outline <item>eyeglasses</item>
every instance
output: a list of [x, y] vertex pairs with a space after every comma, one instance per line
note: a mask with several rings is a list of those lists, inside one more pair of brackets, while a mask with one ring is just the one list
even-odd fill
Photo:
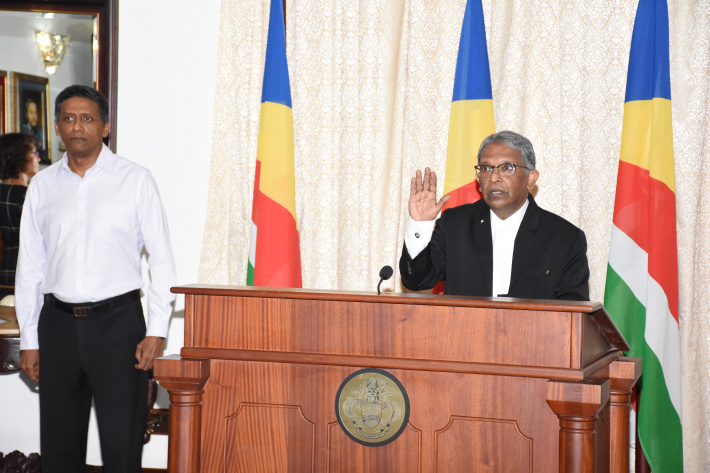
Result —
[[474, 166], [477, 176], [483, 177], [485, 178], [490, 176], [495, 168], [501, 176], [506, 177], [510, 177], [514, 175], [518, 166], [527, 170], [526, 166], [520, 165], [513, 163], [504, 163], [497, 166], [482, 165], [478, 165]]

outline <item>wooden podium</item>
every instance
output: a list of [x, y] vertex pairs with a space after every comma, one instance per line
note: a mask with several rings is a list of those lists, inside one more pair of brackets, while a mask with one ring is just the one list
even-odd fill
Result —
[[[632, 387], [640, 376], [641, 359], [620, 357], [629, 348], [601, 304], [403, 294], [387, 294], [193, 285], [172, 289], [185, 295], [185, 342], [180, 354], [156, 359], [155, 377], [170, 394], [169, 472], [173, 473], [246, 472], [541, 472], [628, 472], [629, 402]], [[352, 440], [338, 424], [335, 406], [339, 387], [353, 372], [363, 368], [380, 368], [399, 380], [409, 397], [409, 419], [400, 436], [384, 446], [367, 446]]]

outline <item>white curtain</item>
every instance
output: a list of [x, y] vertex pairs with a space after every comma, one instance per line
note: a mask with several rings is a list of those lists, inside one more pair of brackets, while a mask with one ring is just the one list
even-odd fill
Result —
[[[318, 0], [287, 0], [287, 46], [294, 114], [297, 214], [300, 231], [304, 287], [348, 290], [375, 290], [382, 265], [397, 267], [406, 222], [409, 181], [415, 170], [430, 165], [443, 183], [449, 116], [457, 49], [466, 0]], [[592, 300], [603, 300], [619, 153], [629, 49], [637, 1], [579, 0], [483, 0], [497, 130], [510, 129], [528, 136], [535, 146], [540, 174], [536, 198], [539, 204], [580, 226], [588, 236]], [[671, 75], [676, 186], [682, 356], [684, 449], [686, 472], [710, 471], [710, 319], [710, 165], [710, 2], [679, 0], [669, 2]], [[199, 277], [202, 283], [245, 284], [259, 113], [269, 5], [268, 0], [223, 0], [208, 212]], [[398, 274], [384, 286], [401, 292]]]

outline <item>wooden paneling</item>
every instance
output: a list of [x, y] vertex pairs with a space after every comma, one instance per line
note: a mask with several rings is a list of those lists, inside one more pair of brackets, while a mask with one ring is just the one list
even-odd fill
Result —
[[265, 471], [313, 471], [315, 454], [315, 425], [304, 417], [299, 406], [268, 403], [256, 403], [242, 402], [235, 414], [224, 419], [225, 434], [224, 438], [226, 471], [242, 472]]
[[[395, 370], [391, 371], [402, 383], [409, 395], [411, 412], [408, 429], [393, 443], [380, 447], [367, 447], [354, 442], [342, 432], [335, 415], [334, 403], [339, 386], [348, 375], [363, 367], [340, 367], [213, 360], [203, 399], [203, 426], [223, 426], [218, 428], [203, 428], [202, 471], [250, 471], [290, 471], [276, 467], [283, 461], [302, 466], [292, 471], [313, 471], [305, 466], [311, 460], [318, 471], [421, 471], [431, 471], [434, 466], [455, 463], [463, 465], [502, 465], [523, 459], [531, 470], [533, 463], [533, 445], [544, 450], [552, 449], [556, 455], [538, 455], [535, 459], [538, 471], [548, 471], [556, 466], [558, 418], [545, 404], [546, 379]], [[457, 440], [453, 447], [447, 440], [453, 439]], [[239, 464], [234, 455], [243, 457]], [[504, 445], [506, 456], [500, 457]]]
[[436, 434], [436, 471], [455, 473], [467, 473], [472, 471], [484, 473], [504, 473], [533, 472], [533, 439], [521, 432], [516, 421], [511, 420], [454, 416], [447, 427]]
[[352, 441], [342, 430], [336, 422], [329, 425], [327, 443], [328, 447], [327, 456], [327, 472], [333, 473], [382, 472], [406, 471], [417, 472], [421, 471], [421, 433], [410, 424], [395, 442], [379, 447], [367, 447]]
[[[343, 354], [382, 357], [570, 368], [570, 313], [526, 311], [522, 310], [501, 318], [502, 310], [474, 308], [460, 309], [412, 304], [392, 310], [393, 305], [355, 302], [346, 304], [337, 301], [241, 298], [236, 301], [228, 297], [199, 297], [197, 302], [202, 314], [221, 314], [214, 317], [203, 317], [196, 321], [192, 346], [299, 353]], [[545, 351], [533, 349], [541, 342], [550, 349]], [[495, 332], [495, 339], [486, 338]], [[544, 314], [545, 321], [537, 320]]]

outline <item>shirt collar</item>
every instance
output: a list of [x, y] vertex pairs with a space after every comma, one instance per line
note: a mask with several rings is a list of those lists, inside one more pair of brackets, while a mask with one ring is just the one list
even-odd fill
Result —
[[[111, 150], [104, 144], [102, 144], [102, 149], [96, 162], [86, 173], [93, 173], [95, 168], [102, 169], [110, 173], [112, 173], [115, 156]], [[68, 160], [67, 153], [65, 152], [60, 163], [62, 164], [58, 167], [57, 174], [62, 171], [73, 173], [68, 164]]]
[[529, 204], [529, 200], [526, 199], [525, 202], [521, 208], [505, 220], [500, 219], [491, 208], [490, 213], [492, 227], [493, 226], [500, 229], [504, 229], [514, 227], [516, 228], [520, 226], [521, 223]]

